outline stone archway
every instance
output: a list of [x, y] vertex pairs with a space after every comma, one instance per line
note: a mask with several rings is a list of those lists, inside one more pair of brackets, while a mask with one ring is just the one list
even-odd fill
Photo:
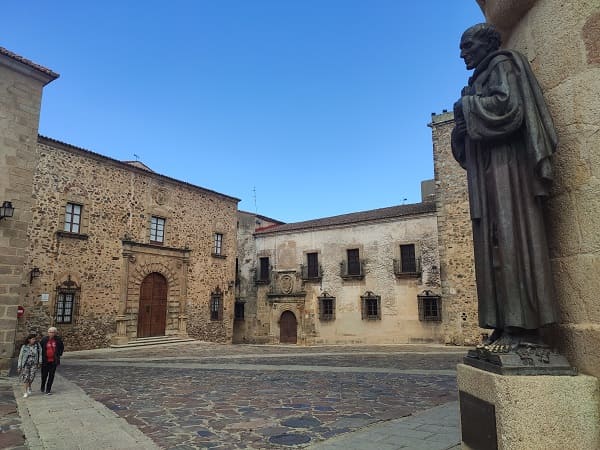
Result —
[[297, 326], [298, 325], [296, 317], [292, 311], [286, 310], [281, 314], [279, 323], [280, 327], [280, 343], [297, 344]]

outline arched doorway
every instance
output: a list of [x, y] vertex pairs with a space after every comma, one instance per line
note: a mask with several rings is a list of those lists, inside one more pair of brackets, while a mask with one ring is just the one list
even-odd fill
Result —
[[282, 312], [280, 319], [280, 343], [284, 343], [297, 344], [297, 320], [293, 312], [289, 311]]
[[140, 288], [140, 294], [137, 337], [163, 336], [165, 334], [167, 302], [167, 282], [164, 276], [158, 273], [150, 273], [142, 282]]

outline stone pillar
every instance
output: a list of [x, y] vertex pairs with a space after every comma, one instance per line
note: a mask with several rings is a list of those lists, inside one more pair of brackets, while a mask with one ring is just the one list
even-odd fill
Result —
[[[27, 260], [29, 247], [28, 236], [28, 227], [31, 223], [33, 203], [32, 193], [34, 172], [37, 164], [37, 140], [42, 91], [44, 86], [59, 76], [55, 73], [4, 49], [0, 49], [0, 202], [11, 201], [15, 209], [13, 218], [0, 219], [0, 375], [4, 375], [8, 372], [15, 349], [15, 342], [17, 322], [17, 308], [23, 297], [23, 287], [29, 284]], [[24, 318], [18, 320], [27, 320], [27, 310]]]
[[131, 261], [135, 259], [132, 252], [128, 249], [124, 249], [122, 253], [123, 259], [121, 272], [120, 295], [120, 299], [117, 318], [116, 316], [117, 334], [112, 339], [112, 343], [118, 345], [126, 344], [129, 340], [127, 333], [127, 323], [128, 319], [127, 314], [128, 287], [129, 279], [129, 266]]
[[187, 283], [189, 263], [189, 259], [190, 255], [188, 250], [184, 255], [182, 259], [180, 278], [180, 302], [179, 306], [178, 327], [178, 334], [182, 337], [188, 337], [187, 333], [186, 324], [187, 317], [186, 313], [187, 293]]

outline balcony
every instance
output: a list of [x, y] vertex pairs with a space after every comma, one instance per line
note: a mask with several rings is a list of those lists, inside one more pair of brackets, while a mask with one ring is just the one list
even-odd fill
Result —
[[322, 265], [314, 266], [302, 265], [300, 267], [300, 275], [302, 280], [306, 282], [319, 282], [322, 278], [323, 274]]
[[358, 264], [353, 264], [349, 265], [347, 261], [342, 261], [340, 264], [340, 275], [342, 279], [347, 280], [360, 280], [364, 279], [365, 273], [365, 262], [362, 258]]
[[393, 270], [396, 278], [417, 278], [421, 276], [421, 259], [419, 258], [414, 259], [414, 260], [402, 263], [401, 259], [393, 259]]

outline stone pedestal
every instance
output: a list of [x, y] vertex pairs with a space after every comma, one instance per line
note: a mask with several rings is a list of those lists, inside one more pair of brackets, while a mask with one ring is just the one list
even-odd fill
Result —
[[457, 369], [461, 414], [462, 448], [476, 450], [491, 450], [495, 448], [502, 450], [534, 449], [600, 449], [600, 384], [597, 378], [585, 375], [571, 376], [531, 376], [499, 375], [459, 363]]
[[126, 333], [127, 323], [127, 317], [124, 315], [117, 315], [116, 319], [117, 327], [117, 333], [112, 337], [111, 342], [112, 344], [119, 345], [125, 344], [129, 342], [129, 338]]

